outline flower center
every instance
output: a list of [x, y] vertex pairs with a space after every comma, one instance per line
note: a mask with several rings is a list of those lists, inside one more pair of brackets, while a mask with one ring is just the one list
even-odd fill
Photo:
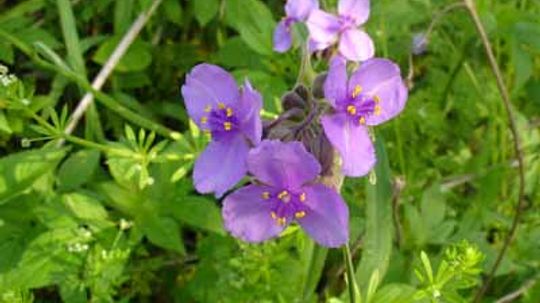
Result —
[[358, 125], [364, 125], [366, 122], [366, 118], [372, 115], [380, 115], [382, 109], [380, 104], [380, 100], [378, 96], [371, 96], [362, 93], [362, 86], [356, 85], [350, 96], [344, 104], [342, 108], [343, 112], [345, 112], [350, 119], [354, 121]]
[[208, 114], [201, 117], [200, 121], [203, 126], [204, 131], [212, 134], [212, 136], [220, 136], [236, 131], [238, 128], [238, 120], [235, 115], [233, 109], [220, 102], [217, 107], [218, 108], [213, 108], [212, 105], [207, 105], [204, 111]]
[[264, 201], [264, 203], [272, 203], [270, 215], [276, 222], [276, 224], [283, 226], [295, 220], [304, 218], [308, 212], [308, 208], [305, 204], [307, 197], [305, 192], [295, 193], [283, 188], [282, 190], [277, 190], [265, 191], [260, 194]]
[[343, 32], [349, 29], [354, 28], [356, 27], [356, 23], [354, 18], [350, 16], [346, 15], [341, 15], [339, 18], [339, 26], [340, 32]]
[[284, 24], [288, 32], [292, 31], [291, 30], [292, 25], [298, 21], [297, 19], [293, 17], [288, 16], [283, 18]]

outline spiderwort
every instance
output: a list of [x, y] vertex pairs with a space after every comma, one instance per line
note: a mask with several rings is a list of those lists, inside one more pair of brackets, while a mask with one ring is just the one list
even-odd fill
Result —
[[311, 42], [309, 47], [313, 50], [322, 50], [327, 48], [339, 40], [338, 45], [339, 53], [347, 59], [353, 61], [364, 61], [374, 56], [374, 45], [372, 40], [366, 32], [358, 28], [367, 21], [370, 13], [370, 4], [369, 0], [339, 0], [338, 5], [338, 16], [333, 15], [322, 10], [317, 9], [312, 11], [308, 19], [307, 24], [310, 34]]
[[313, 183], [322, 169], [314, 156], [307, 152], [303, 145], [298, 142], [285, 143], [275, 140], [264, 140], [259, 146], [251, 150], [248, 157], [248, 169], [258, 182], [239, 189], [226, 197], [223, 206], [223, 216], [226, 229], [234, 236], [248, 242], [261, 242], [276, 236], [287, 226], [293, 222], [297, 222], [315, 241], [321, 245], [329, 247], [338, 247], [348, 242], [348, 208], [339, 194], [334, 190], [324, 185]]
[[324, 85], [325, 98], [333, 106], [333, 113], [323, 116], [321, 122], [327, 137], [340, 154], [342, 159], [342, 172], [347, 176], [358, 177], [367, 174], [376, 162], [374, 149], [366, 126], [372, 126], [380, 124], [394, 117], [401, 112], [405, 105], [408, 93], [407, 89], [400, 75], [400, 68], [390, 60], [378, 58], [371, 59], [363, 63], [352, 75], [348, 81], [347, 77], [346, 64], [343, 59], [335, 58], [331, 63], [328, 75]]
[[201, 193], [215, 192], [216, 197], [220, 197], [246, 174], [247, 168], [246, 160], [250, 146], [259, 144], [262, 136], [262, 123], [259, 115], [262, 105], [262, 99], [259, 93], [252, 88], [250, 84], [246, 79], [243, 89], [239, 89], [233, 77], [218, 66], [207, 64], [200, 64], [193, 68], [186, 78], [186, 83], [182, 87], [182, 92], [189, 116], [202, 130], [211, 135], [212, 140], [196, 161], [193, 174], [195, 188]]
[[306, 21], [312, 10], [319, 8], [318, 0], [288, 0], [285, 6], [285, 11], [286, 15], [278, 24], [274, 32], [274, 50], [278, 52], [286, 52], [291, 47], [292, 41], [291, 29], [294, 23]]

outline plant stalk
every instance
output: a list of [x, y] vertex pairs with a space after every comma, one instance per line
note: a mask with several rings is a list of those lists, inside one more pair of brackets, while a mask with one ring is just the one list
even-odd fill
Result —
[[521, 144], [520, 136], [507, 87], [504, 82], [503, 77], [493, 52], [491, 44], [483, 25], [478, 14], [474, 0], [463, 0], [466, 7], [470, 15], [483, 44], [492, 71], [496, 79], [497, 86], [502, 99], [509, 123], [510, 128], [513, 139], [513, 145], [515, 154], [518, 161], [518, 170], [519, 180], [518, 197], [515, 208], [515, 212], [512, 224], [508, 234], [492, 268], [482, 286], [475, 295], [474, 302], [480, 302], [491, 282], [503, 259], [516, 233], [525, 205], [525, 170], [524, 157]]

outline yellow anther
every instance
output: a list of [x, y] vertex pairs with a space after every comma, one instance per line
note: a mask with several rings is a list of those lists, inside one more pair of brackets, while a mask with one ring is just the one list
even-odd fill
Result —
[[208, 118], [206, 116], [202, 116], [200, 120], [202, 124], [206, 124], [208, 120]]
[[306, 214], [305, 211], [300, 211], [295, 213], [295, 218], [300, 219], [304, 217], [305, 217]]
[[204, 111], [208, 113], [212, 110], [212, 106], [211, 105], [207, 105], [204, 110]]
[[355, 115], [357, 111], [356, 107], [353, 105], [348, 105], [346, 109], [349, 114], [351, 115]]
[[375, 103], [380, 103], [380, 101], [381, 101], [379, 96], [375, 96], [374, 95], [373, 100]]
[[352, 97], [355, 98], [360, 95], [360, 94], [362, 91], [362, 87], [360, 85], [356, 85], [352, 93]]
[[282, 226], [286, 225], [286, 223], [287, 219], [284, 217], [280, 217], [282, 218], [277, 218], [277, 221], [278, 225]]
[[381, 106], [380, 105], [376, 105], [374, 108], [374, 114], [376, 115], [380, 115], [382, 110]]
[[367, 122], [366, 121], [364, 117], [360, 117], [359, 122], [359, 123], [363, 125]]
[[289, 198], [289, 192], [285, 190], [281, 192], [278, 195], [278, 199], [279, 199], [284, 202], [289, 202], [288, 196]]
[[275, 219], [273, 220], [277, 219], [277, 215], [276, 212], [272, 211], [271, 214], [272, 219]]
[[262, 195], [261, 195], [264, 200], [266, 200], [270, 198], [270, 193], [268, 192], [263, 192]]
[[227, 117], [231, 117], [233, 114], [233, 110], [229, 107], [230, 108], [226, 108], [226, 115]]
[[226, 107], [224, 103], [220, 102], [218, 104], [218, 108], [221, 109], [225, 109], [225, 107]]
[[232, 128], [232, 123], [230, 122], [224, 122], [223, 125], [225, 131], [230, 131]]
[[306, 193], [301, 193], [299, 197], [299, 199], [302, 203], [303, 202], [306, 200]]

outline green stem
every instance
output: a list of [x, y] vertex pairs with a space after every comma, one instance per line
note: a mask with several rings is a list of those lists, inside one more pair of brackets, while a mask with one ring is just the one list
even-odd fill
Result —
[[349, 245], [348, 244], [343, 247], [344, 259], [346, 265], [347, 285], [348, 283], [349, 298], [351, 303], [361, 303], [361, 298], [359, 288], [357, 284], [355, 276], [355, 272]]

